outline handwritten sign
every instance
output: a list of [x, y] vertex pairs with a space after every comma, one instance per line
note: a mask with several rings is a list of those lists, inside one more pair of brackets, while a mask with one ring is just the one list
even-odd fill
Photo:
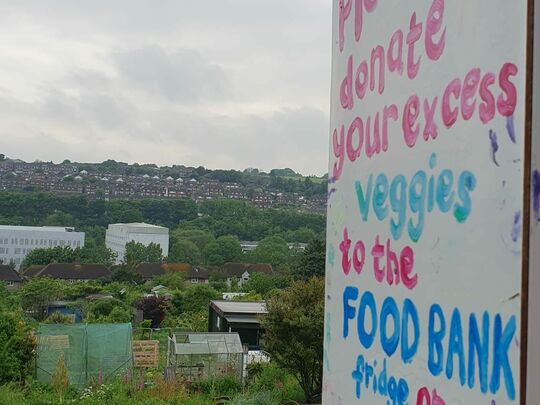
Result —
[[521, 334], [523, 241], [529, 218], [524, 209], [524, 173], [526, 169], [527, 1], [487, 0], [464, 1], [334, 0], [333, 48], [327, 246], [327, 275], [323, 396], [324, 404], [519, 404], [521, 396]]

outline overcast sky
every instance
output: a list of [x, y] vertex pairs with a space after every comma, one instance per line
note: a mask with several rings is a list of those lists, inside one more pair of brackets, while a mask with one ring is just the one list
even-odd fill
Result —
[[290, 167], [305, 174], [324, 174], [327, 169], [327, 152], [331, 40], [331, 2], [326, 0], [42, 0], [0, 1], [0, 153], [30, 161], [38, 159], [60, 161], [66, 158], [81, 162], [100, 161], [108, 159], [143, 163], [201, 165], [211, 168], [262, 168]]

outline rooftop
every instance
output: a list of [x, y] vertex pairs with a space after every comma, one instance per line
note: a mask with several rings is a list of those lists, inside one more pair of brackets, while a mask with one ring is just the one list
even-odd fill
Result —
[[0, 281], [11, 282], [22, 282], [22, 280], [20, 276], [14, 269], [7, 265], [0, 265]]
[[49, 226], [36, 227], [32, 226], [22, 226], [4, 225], [0, 225], [0, 230], [34, 231], [48, 232], [52, 231], [60, 232], [73, 232], [75, 228], [71, 227]]
[[263, 301], [236, 301], [218, 300], [214, 300], [216, 301], [211, 301], [211, 305], [216, 309], [223, 314], [227, 313], [244, 314], [267, 314], [266, 303]]

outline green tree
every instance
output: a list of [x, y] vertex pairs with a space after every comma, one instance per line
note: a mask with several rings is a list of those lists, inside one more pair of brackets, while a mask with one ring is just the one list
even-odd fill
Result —
[[325, 275], [326, 253], [326, 245], [325, 241], [321, 236], [312, 240], [306, 247], [305, 251], [301, 254], [297, 264], [294, 266], [293, 274], [296, 278], [305, 280], [311, 277], [322, 277]]
[[177, 240], [187, 240], [195, 244], [200, 251], [203, 251], [208, 244], [214, 240], [214, 236], [209, 232], [203, 230], [197, 229], [183, 229], [177, 228], [171, 232], [171, 245], [175, 245]]
[[152, 243], [146, 246], [139, 242], [131, 241], [126, 244], [126, 248], [124, 258], [124, 263], [130, 265], [134, 265], [145, 262], [152, 263], [161, 262], [163, 258], [162, 253], [162, 249], [158, 244]]
[[34, 352], [35, 344], [33, 340], [29, 335], [27, 326], [19, 317], [11, 313], [5, 312], [0, 312], [0, 384], [16, 381], [22, 382], [30, 372]]
[[135, 284], [135, 285], [142, 284], [143, 280], [142, 276], [138, 273], [134, 271], [133, 266], [127, 264], [123, 264], [114, 268], [111, 279], [111, 281], [120, 283], [124, 283], [132, 285]]
[[275, 289], [282, 289], [288, 287], [289, 284], [288, 279], [280, 275], [270, 275], [262, 273], [255, 273], [251, 275], [249, 280], [243, 285], [242, 290], [245, 292], [251, 292], [253, 291], [264, 296], [265, 296], [271, 291]]
[[226, 236], [222, 236], [207, 245], [203, 253], [204, 260], [206, 264], [217, 266], [220, 266], [228, 262], [237, 262], [241, 260], [243, 256], [243, 254], [239, 239], [234, 236], [228, 235]]
[[196, 285], [189, 286], [185, 291], [174, 293], [171, 303], [176, 314], [191, 313], [208, 311], [208, 306], [211, 300], [221, 299], [222, 295], [216, 290], [207, 285], [201, 284]]
[[73, 249], [68, 246], [58, 246], [51, 248], [41, 248], [32, 250], [31, 252], [27, 254], [21, 266], [24, 269], [30, 266], [35, 265], [47, 265], [51, 263], [71, 263], [75, 260], [75, 255]]
[[255, 249], [250, 256], [250, 261], [258, 263], [270, 263], [275, 268], [283, 268], [290, 264], [291, 257], [291, 253], [286, 241], [282, 238], [278, 236], [271, 236], [260, 241]]
[[198, 247], [192, 242], [186, 239], [178, 239], [171, 248], [169, 253], [168, 262], [187, 263], [193, 265], [197, 265], [201, 263], [201, 253]]
[[172, 290], [182, 290], [185, 285], [185, 272], [175, 272], [169, 271], [164, 274], [153, 278], [152, 283], [155, 286], [162, 285]]
[[307, 403], [312, 403], [322, 389], [323, 351], [324, 321], [324, 291], [325, 287], [323, 278], [313, 278], [305, 282], [301, 281], [295, 282], [287, 289], [278, 291], [269, 298], [267, 302], [268, 313], [262, 320], [262, 326], [265, 330], [265, 348], [272, 356], [275, 361], [296, 376], [306, 396]]
[[21, 298], [21, 302], [22, 308], [26, 311], [30, 311], [34, 312], [37, 320], [42, 320], [45, 314], [45, 310], [48, 304], [63, 297], [63, 293], [62, 284], [57, 280], [46, 277], [38, 277], [32, 279], [28, 282], [18, 291]]
[[88, 322], [99, 323], [103, 323], [130, 322], [133, 316], [132, 309], [119, 299], [102, 298], [90, 303], [87, 308], [86, 318]]
[[92, 243], [85, 244], [85, 246], [81, 248], [76, 248], [73, 253], [74, 255], [74, 261], [76, 261], [85, 264], [102, 264], [106, 266], [111, 266], [115, 261], [116, 257], [116, 253], [103, 245], [97, 245], [91, 242]]

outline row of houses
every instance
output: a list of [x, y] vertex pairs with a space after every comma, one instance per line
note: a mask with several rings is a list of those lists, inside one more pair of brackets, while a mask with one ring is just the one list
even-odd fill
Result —
[[[91, 198], [139, 198], [143, 197], [156, 198], [189, 198], [199, 202], [209, 200], [222, 198], [248, 201], [260, 208], [269, 208], [275, 205], [285, 205], [297, 207], [312, 211], [324, 213], [326, 206], [326, 196], [313, 196], [309, 198], [298, 193], [273, 192], [268, 190], [250, 190], [240, 183], [234, 182], [220, 182], [214, 179], [203, 179], [199, 180], [189, 177], [178, 177], [141, 174], [124, 174], [89, 172], [85, 170], [78, 171], [73, 164], [25, 163], [26, 162], [2, 161], [0, 165], [0, 190], [27, 191], [46, 191], [63, 195], [80, 194], [86, 195]], [[184, 175], [188, 175], [189, 171], [185, 171]]]
[[[55, 263], [44, 266], [35, 265], [28, 267], [21, 275], [8, 265], [0, 265], [0, 282], [4, 282], [9, 290], [19, 289], [24, 281], [37, 277], [48, 277], [66, 281], [71, 283], [95, 280], [106, 280], [111, 278], [114, 269], [100, 264]], [[186, 283], [197, 284], [209, 284], [210, 271], [200, 266], [193, 266], [182, 263], [141, 263], [134, 268], [135, 273], [140, 275], [145, 282], [150, 281], [156, 277], [172, 272], [185, 274]], [[269, 264], [225, 263], [220, 272], [229, 284], [237, 282], [240, 287], [247, 282], [253, 273], [263, 273], [269, 275], [273, 274], [273, 267]]]

